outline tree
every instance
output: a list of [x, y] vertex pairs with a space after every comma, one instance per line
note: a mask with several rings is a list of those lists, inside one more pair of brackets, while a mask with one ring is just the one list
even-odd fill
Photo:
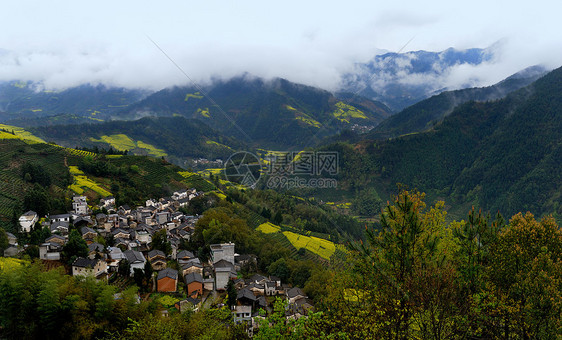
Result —
[[47, 214], [51, 211], [51, 197], [48, 193], [45, 188], [40, 185], [36, 183], [31, 190], [27, 191], [24, 197], [24, 210], [31, 210], [36, 212], [39, 216], [43, 216]]
[[291, 272], [289, 268], [285, 259], [286, 258], [279, 258], [279, 259], [271, 264], [268, 268], [268, 273], [275, 276], [279, 277], [283, 282], [287, 282], [288, 281], [291, 274]]
[[172, 251], [171, 243], [168, 241], [167, 237], [167, 233], [166, 229], [162, 229], [158, 231], [157, 231], [152, 238], [152, 244], [151, 246], [153, 250], [155, 250], [154, 249], [163, 251], [166, 255], [170, 255]]
[[273, 218], [272, 222], [275, 224], [279, 225], [280, 224], [283, 222], [283, 217], [280, 211], [277, 211]]
[[8, 248], [9, 244], [8, 238], [6, 233], [4, 229], [0, 227], [0, 255], [4, 256], [3, 255], [4, 250]]
[[145, 283], [144, 285], [145, 280], [145, 276], [143, 270], [138, 268], [134, 268], [133, 275], [134, 281], [137, 286], [141, 292], [145, 292]]
[[130, 276], [130, 264], [128, 260], [126, 259], [121, 259], [118, 266], [118, 272], [121, 276], [128, 277]]
[[70, 266], [77, 257], [87, 257], [89, 253], [89, 250], [86, 242], [81, 236], [79, 232], [75, 229], [70, 231], [68, 242], [63, 246], [62, 255], [64, 259], [66, 259]]
[[447, 262], [445, 257], [438, 249], [439, 235], [432, 232], [441, 222], [441, 215], [437, 212], [443, 204], [439, 203], [431, 210], [425, 213], [424, 193], [402, 190], [393, 200], [394, 205], [388, 204], [381, 215], [380, 232], [376, 235], [372, 230], [366, 229], [367, 242], [353, 247], [355, 251], [355, 292], [363, 292], [357, 296], [369, 307], [362, 307], [377, 310], [370, 321], [376, 325], [369, 337], [398, 339], [412, 337], [416, 328], [420, 337], [440, 339], [450, 337], [456, 330], [450, 327], [454, 312], [453, 307], [457, 297], [454, 267]]
[[497, 337], [528, 339], [532, 338], [549, 339], [558, 339], [562, 334], [561, 322], [562, 308], [562, 232], [551, 216], [545, 217], [538, 222], [530, 212], [524, 215], [520, 213], [513, 216], [508, 226], [499, 233], [497, 242], [492, 245], [490, 251], [490, 264], [485, 273], [489, 280], [486, 289], [487, 297], [483, 302], [484, 309], [491, 322], [487, 323], [489, 331]]
[[227, 292], [227, 303], [229, 307], [230, 308], [231, 308], [236, 305], [237, 297], [237, 292], [233, 280], [229, 280], [227, 284], [226, 290]]
[[144, 267], [144, 274], [145, 278], [144, 278], [146, 283], [145, 283], [147, 288], [149, 289], [152, 283], [152, 276], [154, 271], [153, 270], [151, 263], [148, 261], [146, 261]]

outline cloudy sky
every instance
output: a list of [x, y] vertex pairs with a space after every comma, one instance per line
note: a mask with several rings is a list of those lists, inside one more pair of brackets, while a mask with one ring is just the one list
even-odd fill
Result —
[[562, 28], [558, 17], [562, 10], [562, 2], [541, 0], [529, 1], [465, 1], [461, 6], [454, 1], [403, 1], [393, 4], [389, 1], [255, 1], [90, 1], [39, 1], [19, 0], [1, 4], [0, 18], [0, 80], [23, 80], [42, 81], [48, 88], [62, 88], [85, 83], [102, 83], [115, 86], [159, 88], [189, 82], [185, 77], [150, 40], [151, 39], [193, 79], [204, 84], [214, 77], [225, 78], [245, 72], [265, 77], [279, 76], [295, 81], [330, 89], [336, 88], [341, 73], [350, 70], [355, 62], [365, 62], [383, 51], [398, 51], [409, 41], [403, 51], [427, 50], [438, 51], [451, 47], [459, 49], [475, 47], [484, 48], [501, 41], [493, 63], [464, 71], [454, 77], [475, 76], [481, 78], [483, 83], [493, 83], [525, 67], [544, 62], [551, 68], [562, 66]]

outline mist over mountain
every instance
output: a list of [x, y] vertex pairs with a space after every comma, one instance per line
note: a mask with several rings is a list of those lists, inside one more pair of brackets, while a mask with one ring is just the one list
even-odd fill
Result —
[[342, 75], [341, 89], [351, 92], [356, 92], [370, 99], [381, 101], [397, 112], [402, 109], [439, 92], [449, 89], [454, 89], [478, 86], [481, 81], [476, 73], [459, 80], [457, 73], [462, 73], [463, 68], [471, 67], [493, 62], [495, 46], [486, 49], [476, 48], [464, 50], [457, 50], [452, 48], [439, 52], [421, 51], [415, 51], [403, 53], [387, 53], [376, 56], [368, 62], [355, 64], [353, 71]]
[[494, 85], [480, 88], [470, 88], [453, 91], [446, 91], [414, 104], [395, 114], [382, 122], [367, 134], [365, 138], [376, 139], [394, 137], [408, 133], [419, 132], [431, 128], [438, 123], [446, 116], [452, 112], [457, 107], [469, 101], [477, 101], [482, 102], [500, 99], [512, 92], [530, 84], [548, 72], [543, 66], [534, 66], [525, 69]]
[[557, 199], [562, 191], [561, 172], [562, 153], [559, 141], [562, 140], [562, 67], [551, 72], [529, 85], [513, 92], [503, 99], [486, 102], [470, 101], [458, 106], [448, 115], [429, 130], [386, 140], [367, 140], [354, 144], [336, 143], [325, 148], [332, 150], [338, 150], [342, 156], [342, 169], [340, 177], [341, 189], [355, 194], [374, 190], [379, 192], [377, 197], [384, 197], [399, 183], [425, 191], [435, 198], [446, 198], [461, 207], [474, 205], [488, 211], [499, 211], [506, 216], [522, 209], [539, 213], [553, 213], [559, 217], [562, 211]]

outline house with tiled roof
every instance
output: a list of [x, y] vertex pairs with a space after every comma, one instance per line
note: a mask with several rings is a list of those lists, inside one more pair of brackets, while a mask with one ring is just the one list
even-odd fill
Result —
[[177, 292], [178, 275], [178, 271], [170, 268], [166, 268], [158, 272], [157, 281], [157, 292]]
[[78, 257], [72, 264], [72, 276], [89, 276], [94, 277], [99, 279], [107, 274], [107, 264], [104, 260], [98, 259], [92, 259]]

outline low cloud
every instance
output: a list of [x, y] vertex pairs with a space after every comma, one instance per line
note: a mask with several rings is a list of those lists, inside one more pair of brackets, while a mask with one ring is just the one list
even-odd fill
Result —
[[[481, 0], [461, 5], [442, 0], [433, 4], [408, 2], [400, 9], [396, 5], [354, 1], [344, 6], [336, 1], [267, 3], [255, 0], [237, 4], [226, 2], [198, 2], [169, 1], [164, 4], [132, 1], [84, 3], [57, 1], [45, 3], [24, 0], [7, 4], [0, 15], [0, 30], [11, 33], [0, 36], [0, 81], [25, 80], [43, 83], [46, 88], [61, 89], [86, 83], [157, 90], [168, 86], [188, 84], [189, 80], [146, 38], [147, 33], [195, 82], [206, 84], [212, 79], [227, 78], [247, 72], [264, 78], [283, 77], [289, 80], [337, 91], [343, 74], [353, 71], [355, 63], [364, 63], [386, 50], [397, 51], [414, 37], [404, 50], [443, 50], [449, 47], [463, 48], [484, 47], [505, 36], [509, 41], [496, 49], [493, 60], [478, 66], [461, 65], [429, 76], [411, 75], [408, 71], [408, 60], [404, 60], [403, 68], [397, 72], [400, 82], [419, 83], [427, 82], [439, 87], [460, 87], [467, 83], [482, 86], [494, 83], [525, 67], [541, 63], [557, 68], [562, 62], [560, 56], [562, 41], [557, 29], [557, 10], [541, 11], [532, 16], [520, 14], [535, 8], [555, 7], [559, 5], [526, 4], [525, 10], [492, 4]], [[382, 74], [375, 79], [381, 87], [392, 75]]]

